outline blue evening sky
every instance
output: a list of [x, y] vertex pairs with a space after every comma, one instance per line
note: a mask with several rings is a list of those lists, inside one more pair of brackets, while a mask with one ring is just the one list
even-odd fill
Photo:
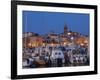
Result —
[[56, 33], [63, 33], [64, 25], [66, 24], [68, 27], [68, 29], [74, 32], [78, 32], [82, 34], [89, 35], [89, 25], [90, 27], [89, 23], [90, 19], [89, 21], [89, 14], [75, 13], [62, 13], [58, 12], [60, 13], [56, 12], [44, 12], [28, 11], [23, 11], [23, 32], [34, 32], [40, 34], [46, 34], [51, 32], [52, 31]]

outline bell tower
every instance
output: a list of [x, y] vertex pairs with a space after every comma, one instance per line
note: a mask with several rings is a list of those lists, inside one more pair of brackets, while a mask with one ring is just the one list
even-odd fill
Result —
[[65, 23], [64, 30], [64, 34], [67, 34], [68, 30], [68, 28], [66, 24]]

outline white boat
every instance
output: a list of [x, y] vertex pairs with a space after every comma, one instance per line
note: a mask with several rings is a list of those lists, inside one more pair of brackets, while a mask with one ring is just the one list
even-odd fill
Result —
[[53, 61], [59, 58], [62, 59], [62, 60], [64, 64], [65, 58], [64, 60], [64, 55], [62, 51], [58, 49], [54, 49], [53, 51], [52, 49], [52, 53], [50, 57], [51, 59], [51, 61]]

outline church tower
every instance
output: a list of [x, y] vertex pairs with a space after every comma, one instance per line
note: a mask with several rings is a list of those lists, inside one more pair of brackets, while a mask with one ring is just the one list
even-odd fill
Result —
[[67, 34], [68, 30], [68, 28], [66, 24], [65, 23], [64, 30], [64, 34]]

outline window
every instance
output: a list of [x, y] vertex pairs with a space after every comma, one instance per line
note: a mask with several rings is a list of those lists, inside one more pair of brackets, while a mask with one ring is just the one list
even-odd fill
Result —
[[54, 54], [57, 55], [57, 53]]
[[61, 53], [58, 54], [61, 55]]

